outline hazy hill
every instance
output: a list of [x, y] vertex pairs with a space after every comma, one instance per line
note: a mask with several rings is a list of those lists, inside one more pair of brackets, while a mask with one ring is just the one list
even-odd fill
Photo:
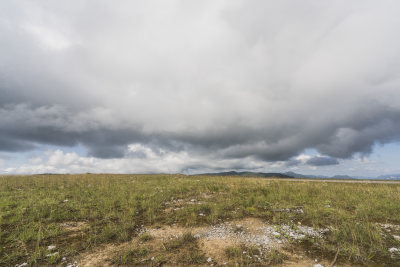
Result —
[[400, 180], [400, 174], [391, 174], [387, 175], [382, 175], [377, 177], [377, 179], [381, 179], [394, 180]]
[[287, 178], [293, 178], [295, 177], [286, 174], [280, 173], [272, 173], [252, 172], [243, 172], [229, 171], [229, 172], [209, 173], [199, 174], [201, 175], [220, 176], [233, 176], [252, 177], [268, 177]]
[[347, 175], [335, 175], [333, 176], [315, 175], [300, 174], [291, 171], [282, 173], [274, 173], [252, 172], [243, 172], [230, 171], [226, 172], [212, 173], [208, 173], [198, 174], [201, 175], [226, 176], [231, 176], [254, 177], [266, 177], [289, 178], [300, 178], [323, 179], [370, 179], [393, 180], [400, 180], [400, 174], [381, 175], [375, 178], [371, 177], [354, 177]]
[[291, 171], [287, 172], [286, 172], [283, 174], [291, 176], [295, 178], [330, 178], [330, 177], [322, 175], [305, 175], [297, 173]]

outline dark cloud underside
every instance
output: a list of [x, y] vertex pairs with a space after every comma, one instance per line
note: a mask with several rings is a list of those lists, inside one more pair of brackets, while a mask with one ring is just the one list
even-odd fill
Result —
[[322, 166], [331, 165], [335, 165], [339, 164], [339, 161], [337, 159], [329, 157], [324, 157], [320, 156], [318, 157], [314, 157], [308, 160], [307, 163], [308, 165], [315, 166]]

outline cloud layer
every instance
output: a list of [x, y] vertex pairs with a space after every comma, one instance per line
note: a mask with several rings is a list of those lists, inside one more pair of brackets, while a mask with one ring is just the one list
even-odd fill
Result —
[[[305, 1], [298, 3], [291, 1], [160, 1], [122, 1], [117, 4], [109, 1], [70, 1], [66, 4], [46, 1], [1, 1], [0, 6], [0, 124], [0, 151], [17, 152], [32, 150], [42, 145], [69, 146], [81, 145], [87, 148], [89, 158], [133, 158], [132, 145], [142, 145], [156, 154], [170, 153], [187, 156], [173, 167], [177, 171], [196, 166], [209, 166], [224, 160], [251, 161], [296, 163], [295, 157], [308, 148], [315, 148], [322, 156], [309, 160], [308, 164], [314, 166], [338, 164], [337, 158], [348, 158], [357, 153], [369, 154], [374, 143], [386, 143], [399, 140], [400, 132], [400, 22], [398, 1], [335, 1], [331, 2]], [[136, 157], [152, 159], [148, 153], [137, 152]]]

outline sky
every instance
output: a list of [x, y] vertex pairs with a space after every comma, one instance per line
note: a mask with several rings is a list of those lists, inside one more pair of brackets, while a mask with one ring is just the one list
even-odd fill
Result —
[[193, 173], [234, 170], [274, 172], [288, 171], [327, 175], [343, 174], [372, 177], [384, 174], [400, 173], [400, 105], [400, 2], [396, 0], [370, 1], [333, 1], [203, 0], [137, 1], [73, 0], [67, 1], [39, 0], [35, 1], [3, 0], [0, 4], [0, 174], [105, 172], [112, 173]]

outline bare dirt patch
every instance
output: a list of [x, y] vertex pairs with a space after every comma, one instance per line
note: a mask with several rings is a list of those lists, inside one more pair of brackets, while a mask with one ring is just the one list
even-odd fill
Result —
[[188, 232], [192, 229], [174, 225], [172, 226], [165, 225], [160, 227], [149, 229], [145, 229], [144, 232], [147, 232], [153, 236], [157, 239], [162, 240], [166, 240], [176, 238], [183, 235], [186, 232]]
[[[176, 240], [190, 232], [196, 240], [198, 247], [205, 257], [208, 260], [200, 265], [204, 266], [208, 266], [212, 264], [215, 266], [234, 266], [235, 262], [227, 253], [227, 248], [237, 248], [239, 252], [240, 257], [248, 257], [245, 247], [256, 249], [259, 253], [257, 257], [260, 264], [255, 266], [262, 266], [263, 259], [267, 258], [269, 252], [275, 250], [280, 252], [285, 255], [285, 259], [284, 263], [276, 266], [330, 266], [330, 262], [325, 259], [310, 259], [302, 250], [296, 250], [289, 241], [298, 238], [317, 236], [323, 235], [325, 230], [315, 229], [311, 227], [304, 226], [294, 229], [288, 226], [277, 226], [268, 224], [257, 218], [248, 218], [240, 220], [236, 220], [211, 226], [187, 228], [176, 225], [164, 225], [160, 227], [141, 229], [139, 235], [128, 242], [118, 245], [109, 245], [100, 247], [89, 253], [83, 254], [76, 258], [77, 265], [86, 267], [91, 266], [116, 266], [113, 260], [119, 252], [129, 249], [131, 247], [139, 248], [144, 246], [151, 249], [147, 255], [139, 260], [142, 264], [147, 264], [152, 265], [156, 259], [157, 253], [162, 251], [163, 255], [168, 259], [177, 259], [180, 255], [173, 255], [176, 251], [166, 252], [163, 246], [172, 240]], [[152, 237], [149, 241], [143, 241], [142, 235], [148, 235]], [[168, 261], [163, 263], [165, 267], [172, 263]], [[352, 265], [341, 265], [339, 266], [350, 266]]]
[[[90, 253], [86, 253], [81, 255], [76, 259], [75, 260], [77, 264], [72, 265], [75, 266], [84, 267], [101, 266], [108, 267], [113, 265], [110, 260], [114, 254], [117, 250], [121, 249], [121, 245], [117, 246], [113, 245], [109, 245], [105, 246], [102, 246], [98, 248]], [[67, 265], [61, 265], [64, 266], [68, 266], [68, 264], [73, 264], [71, 263], [67, 263]]]
[[60, 224], [60, 228], [61, 226], [65, 231], [70, 232], [78, 232], [84, 230], [84, 228], [88, 226], [88, 224], [87, 223], [83, 221], [74, 222], [70, 221], [72, 222], [65, 222]]

